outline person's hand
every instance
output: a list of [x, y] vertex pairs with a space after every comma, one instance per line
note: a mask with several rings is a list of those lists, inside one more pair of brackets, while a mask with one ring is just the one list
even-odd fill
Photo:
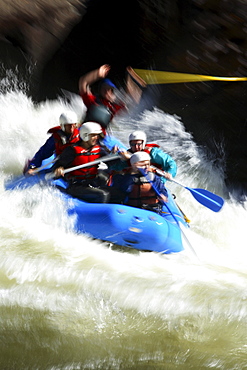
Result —
[[129, 160], [132, 154], [127, 151], [119, 151], [119, 153], [121, 157], [120, 159], [124, 161], [125, 161]]
[[118, 146], [116, 145], [112, 148], [111, 153], [115, 153], [114, 154], [118, 152], [119, 150]]
[[167, 172], [166, 173], [165, 171], [164, 176], [167, 180], [172, 180], [173, 178], [171, 174]]
[[63, 176], [64, 176], [64, 168], [62, 167], [58, 167], [60, 168], [57, 168], [54, 172], [55, 177], [57, 178]]
[[163, 194], [160, 194], [159, 199], [164, 202], [168, 202], [168, 198]]
[[109, 66], [111, 65], [104, 64], [106, 65], [102, 65], [99, 69], [98, 74], [99, 72], [99, 78], [105, 78], [108, 73], [109, 73], [111, 67]]
[[120, 148], [116, 145], [115, 145], [112, 150], [111, 152], [114, 153], [118, 153], [120, 155], [120, 159], [123, 161], [127, 161], [131, 156], [132, 154], [127, 151], [124, 150]]
[[30, 169], [27, 171], [26, 170], [25, 176], [31, 176], [35, 175], [36, 171], [35, 172], [36, 168], [32, 168]]

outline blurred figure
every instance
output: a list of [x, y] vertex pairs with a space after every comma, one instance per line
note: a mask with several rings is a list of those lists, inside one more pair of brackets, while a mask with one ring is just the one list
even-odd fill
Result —
[[[111, 121], [116, 114], [121, 111], [126, 109], [125, 103], [120, 102], [116, 103], [116, 96], [115, 92], [117, 88], [112, 82], [112, 81], [106, 78], [109, 72], [111, 67], [106, 64], [97, 69], [92, 71], [79, 78], [79, 91], [81, 96], [84, 103], [87, 108], [86, 117], [84, 118], [84, 122], [91, 121], [96, 122], [100, 124], [105, 135], [108, 126]], [[99, 95], [94, 95], [91, 90], [91, 85], [102, 78], [99, 89]]]
[[25, 167], [23, 171], [25, 175], [31, 175], [35, 174], [35, 169], [41, 166], [42, 161], [50, 157], [54, 154], [58, 157], [66, 147], [79, 141], [79, 131], [77, 127], [78, 122], [77, 115], [72, 111], [66, 111], [60, 115], [59, 121], [60, 125], [49, 129], [47, 133], [52, 134], [45, 143], [28, 163]]

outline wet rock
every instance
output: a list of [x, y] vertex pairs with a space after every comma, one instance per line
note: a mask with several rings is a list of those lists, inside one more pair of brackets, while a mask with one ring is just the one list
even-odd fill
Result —
[[0, 30], [1, 40], [8, 42], [19, 49], [34, 63], [44, 64], [54, 53], [61, 45], [71, 30], [80, 20], [86, 9], [84, 5], [86, 1], [72, 0], [55, 0], [51, 1], [47, 0], [8, 0], [0, 2]]

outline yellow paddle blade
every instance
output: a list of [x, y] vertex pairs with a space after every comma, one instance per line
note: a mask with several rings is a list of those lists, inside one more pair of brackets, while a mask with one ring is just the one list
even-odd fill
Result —
[[192, 74], [182, 73], [170, 72], [150, 70], [140, 69], [133, 69], [147, 84], [158, 84], [181, 83], [191, 82], [208, 81], [210, 80], [215, 81], [247, 81], [247, 77], [219, 77], [203, 75]]

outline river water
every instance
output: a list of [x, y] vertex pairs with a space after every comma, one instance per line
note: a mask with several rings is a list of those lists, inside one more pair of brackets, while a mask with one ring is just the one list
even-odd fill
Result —
[[[128, 134], [135, 128], [144, 129], [148, 135], [148, 141], [155, 141], [176, 159], [178, 166], [177, 181], [192, 188], [204, 188], [225, 198], [226, 202], [221, 212], [215, 213], [198, 203], [188, 191], [173, 183], [168, 184], [171, 191], [176, 194], [178, 203], [191, 221], [191, 227], [187, 235], [195, 253], [188, 252], [172, 255], [161, 255], [154, 253], [125, 250], [90, 239], [88, 235], [78, 235], [73, 232], [73, 219], [68, 218], [64, 205], [61, 200], [54, 201], [53, 190], [39, 187], [24, 190], [4, 191], [4, 181], [16, 175], [20, 175], [26, 159], [31, 157], [47, 138], [46, 131], [57, 124], [59, 115], [67, 103], [61, 99], [35, 104], [25, 93], [25, 86], [20, 86], [10, 74], [11, 87], [8, 78], [1, 82], [0, 109], [0, 170], [1, 174], [0, 187], [0, 338], [1, 342], [0, 369], [45, 369], [49, 370], [98, 369], [247, 369], [247, 272], [246, 203], [237, 203], [226, 190], [224, 184], [224, 163], [219, 164], [205, 149], [196, 146], [191, 135], [185, 131], [184, 126], [179, 117], [169, 115], [159, 110], [146, 111], [138, 118], [120, 117], [114, 124], [112, 133], [127, 145]], [[79, 113], [83, 108], [75, 96], [70, 105]]]

